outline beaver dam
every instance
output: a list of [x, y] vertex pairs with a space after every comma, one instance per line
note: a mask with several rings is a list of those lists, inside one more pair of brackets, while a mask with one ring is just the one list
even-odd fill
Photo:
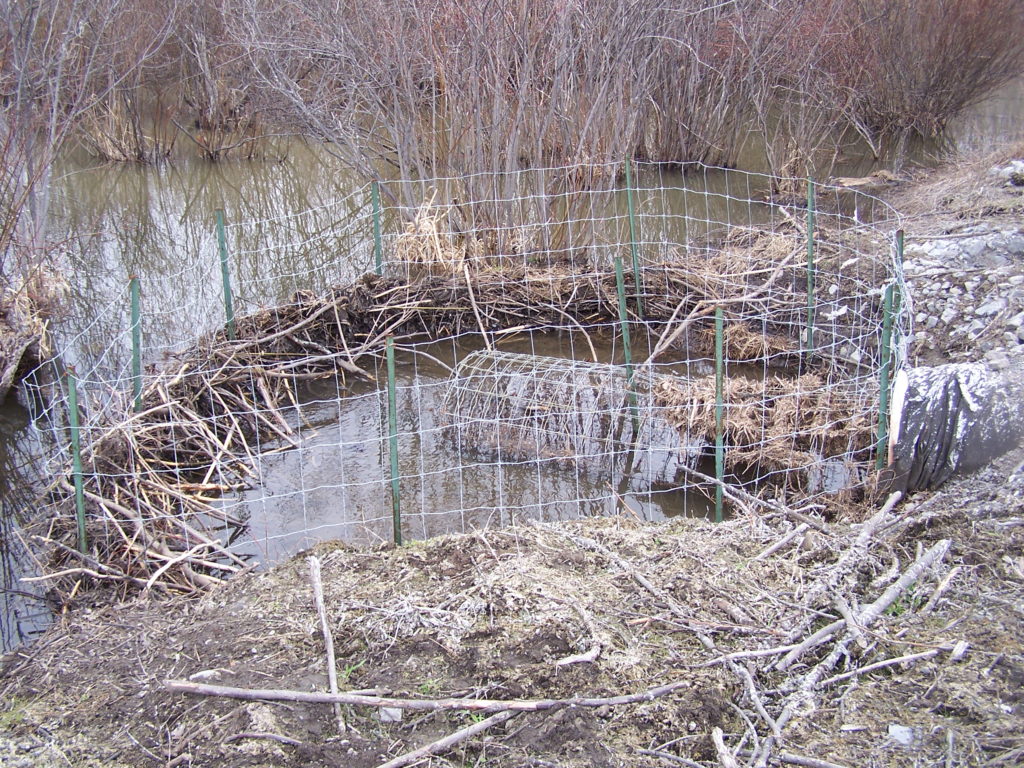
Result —
[[[446, 182], [417, 209], [365, 207], [345, 228], [364, 237], [353, 248], [377, 261], [363, 276], [343, 284], [299, 290], [286, 302], [251, 310], [136, 373], [69, 370], [59, 357], [33, 375], [34, 391], [46, 410], [60, 471], [31, 539], [46, 552], [49, 584], [67, 597], [97, 583], [128, 589], [192, 591], [326, 537], [368, 542], [428, 536], [465, 527], [613, 513], [660, 520], [672, 514], [713, 515], [717, 488], [729, 507], [755, 508], [780, 501], [827, 510], [852, 507], [872, 493], [885, 458], [885, 393], [901, 357], [899, 340], [909, 314], [899, 266], [896, 216], [876, 199], [848, 190], [818, 189], [811, 210], [729, 195], [721, 222], [713, 217], [709, 191], [702, 207], [654, 211], [670, 197], [665, 190], [631, 190], [626, 212], [617, 193], [456, 202]], [[74, 431], [81, 437], [80, 466], [67, 447]]]

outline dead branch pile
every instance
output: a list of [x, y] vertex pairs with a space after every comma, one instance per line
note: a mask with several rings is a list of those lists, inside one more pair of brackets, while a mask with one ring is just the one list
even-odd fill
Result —
[[[490, 266], [463, 261], [461, 275], [447, 270], [430, 271], [413, 281], [368, 275], [350, 286], [332, 288], [320, 296], [298, 293], [292, 302], [239, 319], [234, 341], [221, 334], [205, 338], [145, 388], [142, 412], [100, 426], [101, 436], [86, 447], [84, 457], [91, 552], [83, 555], [75, 551], [73, 515], [63, 512], [52, 519], [40, 538], [57, 553], [50, 578], [68, 594], [83, 576], [124, 586], [191, 591], [221, 579], [245, 565], [224, 548], [246, 521], [231, 518], [216, 506], [218, 497], [252, 484], [261, 442], [296, 445], [296, 427], [285, 416], [301, 382], [325, 376], [372, 378], [359, 363], [381, 352], [386, 338], [436, 338], [495, 331], [611, 326], [619, 317], [613, 271], [581, 273], [565, 266], [542, 268]], [[644, 322], [663, 332], [652, 359], [705, 327], [715, 306], [723, 305], [732, 319], [759, 317], [761, 326], [805, 303], [795, 257], [800, 250], [792, 236], [785, 257], [781, 234], [752, 237], [745, 265], [734, 245], [728, 259], [694, 257], [647, 267], [643, 270]], [[784, 418], [786, 398], [775, 402], [775, 429], [781, 434], [784, 425], [809, 431], [807, 452], [840, 438], [817, 433], [838, 421], [832, 409], [843, 405], [826, 399]], [[738, 410], [731, 423], [737, 446], [754, 429], [758, 416]], [[56, 486], [58, 509], [71, 510], [70, 479]], [[800, 460], [799, 451], [775, 456], [776, 463]], [[628, 292], [636, 293], [635, 275], [628, 275]], [[746, 458], [752, 462], [767, 458], [752, 452]], [[630, 317], [639, 320], [631, 302]]]

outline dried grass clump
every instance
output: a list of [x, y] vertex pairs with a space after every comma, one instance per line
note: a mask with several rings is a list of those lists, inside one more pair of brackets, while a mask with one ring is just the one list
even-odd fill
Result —
[[[706, 299], [721, 301], [734, 299], [759, 288], [777, 272], [795, 272], [803, 267], [799, 257], [804, 251], [804, 237], [792, 227], [781, 227], [775, 231], [768, 232], [738, 228], [729, 233], [720, 247], [709, 246], [704, 258], [695, 258], [689, 253], [679, 255], [686, 262], [692, 289]], [[791, 289], [793, 281], [782, 279], [782, 273], [775, 276], [772, 286], [780, 290]]]
[[[765, 329], [755, 330], [747, 323], [741, 321], [727, 324], [724, 330], [724, 352], [727, 359], [734, 362], [749, 362], [778, 360], [799, 354], [798, 343], [790, 337], [779, 333], [772, 333]], [[701, 331], [699, 342], [702, 348], [714, 349], [715, 331], [710, 328]]]
[[[753, 472], [759, 478], [771, 474], [785, 475], [790, 487], [804, 487], [807, 482], [805, 470], [830, 458], [848, 458], [871, 449], [872, 425], [869, 404], [862, 394], [826, 383], [818, 374], [806, 374], [797, 378], [770, 377], [765, 379], [731, 378], [726, 381], [724, 393], [724, 429], [727, 470], [738, 475]], [[714, 376], [704, 376], [691, 379], [660, 380], [655, 389], [656, 400], [666, 407], [665, 418], [683, 434], [703, 439], [713, 445], [716, 433]]]
[[413, 219], [394, 243], [394, 259], [406, 266], [425, 267], [428, 273], [438, 275], [461, 275], [464, 269], [486, 253], [485, 242], [480, 238], [459, 233], [452, 222], [454, 205], [437, 205], [437, 191], [420, 205]]

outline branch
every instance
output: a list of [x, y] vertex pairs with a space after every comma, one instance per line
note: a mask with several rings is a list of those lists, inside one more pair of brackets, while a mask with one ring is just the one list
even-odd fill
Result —
[[378, 766], [378, 768], [402, 768], [431, 755], [441, 754], [456, 745], [496, 725], [503, 723], [516, 716], [517, 712], [507, 710], [498, 713], [486, 719], [471, 725], [413, 751], [406, 753]]
[[163, 687], [170, 692], [254, 701], [287, 701], [318, 704], [339, 704], [427, 711], [454, 710], [467, 710], [479, 712], [515, 712], [542, 711], [566, 707], [584, 707], [591, 708], [629, 704], [650, 701], [670, 693], [689, 684], [685, 679], [634, 694], [597, 698], [544, 699], [526, 700], [497, 700], [458, 698], [440, 699], [404, 699], [344, 692], [335, 694], [323, 692], [310, 692], [280, 689], [250, 689], [194, 683], [183, 680], [166, 680]]

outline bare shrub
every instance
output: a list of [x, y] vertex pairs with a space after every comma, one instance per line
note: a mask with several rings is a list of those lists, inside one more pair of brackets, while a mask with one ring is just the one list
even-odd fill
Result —
[[843, 33], [826, 65], [836, 85], [836, 98], [843, 100], [847, 117], [866, 137], [877, 138], [914, 134], [928, 138], [938, 137], [949, 122], [998, 87], [1024, 73], [1024, 7], [1016, 0], [847, 0], [844, 5]]
[[49, 253], [46, 231], [52, 165], [58, 151], [67, 143], [90, 110], [128, 82], [129, 77], [157, 51], [164, 41], [158, 36], [126, 55], [119, 23], [131, 0], [38, 0], [34, 2], [0, 4], [0, 91], [5, 96], [0, 104], [0, 204], [5, 212], [0, 222], [0, 276], [6, 285], [25, 284], [30, 276], [44, 265]]

